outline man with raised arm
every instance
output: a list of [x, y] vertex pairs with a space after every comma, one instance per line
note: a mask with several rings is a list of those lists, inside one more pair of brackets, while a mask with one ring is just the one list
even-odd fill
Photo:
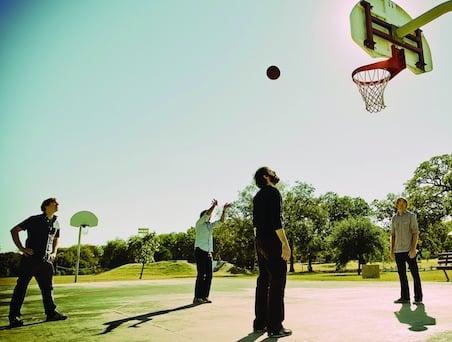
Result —
[[195, 304], [211, 303], [209, 296], [212, 278], [212, 263], [213, 241], [213, 229], [225, 220], [225, 212], [230, 205], [228, 202], [224, 205], [222, 214], [220, 220], [212, 223], [210, 221], [214, 209], [218, 204], [217, 200], [214, 199], [210, 208], [201, 212], [200, 217], [196, 223], [195, 230], [196, 228], [195, 251], [195, 259], [197, 267], [197, 276], [195, 286], [195, 294], [193, 302]]
[[255, 240], [259, 272], [256, 289], [255, 306], [255, 318], [253, 324], [254, 333], [263, 333], [267, 331], [269, 337], [283, 337], [291, 335], [292, 331], [283, 327], [284, 315], [284, 295], [287, 271], [287, 264], [291, 251], [284, 231], [282, 219], [282, 198], [276, 186], [279, 181], [276, 172], [267, 167], [261, 167], [255, 174], [255, 182], [260, 189], [253, 199], [253, 224], [256, 230], [256, 236]]
[[[13, 294], [10, 305], [9, 320], [11, 328], [22, 326], [23, 322], [21, 318], [21, 309], [29, 282], [34, 275], [41, 291], [44, 306], [48, 321], [64, 320], [68, 317], [56, 311], [56, 306], [54, 302], [52, 294], [53, 286], [52, 281], [54, 272], [52, 263], [56, 256], [58, 245], [58, 241], [60, 234], [60, 227], [55, 214], [58, 209], [58, 203], [55, 198], [50, 198], [43, 201], [41, 208], [42, 213], [38, 215], [32, 216], [20, 223], [11, 230], [11, 235], [16, 246], [22, 254], [19, 270], [19, 276]], [[28, 236], [24, 248], [19, 236], [19, 231], [27, 231]]]

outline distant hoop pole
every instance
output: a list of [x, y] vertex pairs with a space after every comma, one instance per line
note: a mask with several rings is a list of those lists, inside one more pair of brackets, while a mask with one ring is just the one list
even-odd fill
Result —
[[452, 11], [452, 0], [449, 0], [435, 7], [430, 10], [407, 23], [400, 27], [395, 30], [396, 37], [402, 38], [415, 31], [421, 27], [429, 23], [439, 17], [447, 13]]
[[79, 227], [78, 243], [77, 254], [77, 258], [76, 269], [74, 282], [77, 283], [78, 276], [79, 270], [80, 255], [81, 243], [81, 238], [82, 226]]

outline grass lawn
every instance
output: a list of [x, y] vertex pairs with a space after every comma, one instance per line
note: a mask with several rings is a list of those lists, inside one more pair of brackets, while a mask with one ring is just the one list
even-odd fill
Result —
[[[310, 273], [306, 272], [306, 264], [295, 263], [295, 273], [289, 273], [289, 280], [328, 281], [377, 281], [398, 281], [398, 277], [397, 272], [393, 271], [387, 272], [381, 272], [381, 279], [364, 279], [356, 274], [357, 264], [351, 261], [343, 272], [335, 272], [335, 264], [313, 264], [314, 272]], [[143, 280], [181, 278], [196, 277], [196, 265], [180, 261], [164, 261], [146, 265], [143, 275]], [[91, 282], [98, 282], [128, 280], [139, 280], [141, 268], [141, 264], [127, 264], [106, 272], [95, 275], [80, 275], [78, 281], [82, 283]], [[421, 280], [426, 281], [445, 282], [446, 280], [443, 271], [431, 270], [432, 266], [437, 265], [436, 260], [420, 262], [421, 276]], [[255, 277], [256, 275], [231, 274], [226, 267], [214, 273], [214, 277]], [[54, 276], [54, 284], [66, 284], [74, 282], [74, 275], [66, 275], [64, 276]], [[16, 277], [9, 277], [7, 278], [0, 278], [0, 285], [4, 285], [13, 286], [16, 281]], [[394, 269], [395, 264], [385, 263], [385, 269]], [[30, 284], [36, 284], [34, 278]]]

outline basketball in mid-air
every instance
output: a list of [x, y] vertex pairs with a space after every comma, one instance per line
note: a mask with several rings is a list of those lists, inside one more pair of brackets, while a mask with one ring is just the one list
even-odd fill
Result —
[[272, 80], [274, 80], [278, 79], [280, 75], [280, 71], [278, 67], [276, 66], [269, 66], [267, 70], [267, 77]]

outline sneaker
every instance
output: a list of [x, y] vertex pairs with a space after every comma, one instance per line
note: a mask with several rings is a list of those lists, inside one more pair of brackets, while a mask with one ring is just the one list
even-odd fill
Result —
[[418, 300], [419, 299], [415, 299], [413, 302], [414, 305], [419, 305], [423, 304], [422, 301], [422, 299]]
[[55, 321], [66, 320], [68, 317], [65, 315], [56, 311], [55, 310], [52, 314], [48, 315], [47, 316], [46, 321]]
[[398, 298], [400, 299], [395, 300], [394, 303], [397, 304], [409, 304], [410, 302], [410, 300], [408, 299]]
[[202, 298], [200, 299], [204, 302], [202, 303], [212, 303], [212, 301], [207, 298]]
[[281, 328], [280, 331], [276, 332], [268, 332], [268, 337], [275, 338], [290, 336], [292, 333], [291, 329]]
[[24, 323], [22, 319], [19, 318], [21, 317], [16, 316], [14, 317], [10, 317], [9, 320], [9, 327], [12, 328], [20, 327], [24, 325]]
[[197, 305], [202, 304], [205, 302], [200, 298], [195, 298], [194, 297], [193, 304]]

